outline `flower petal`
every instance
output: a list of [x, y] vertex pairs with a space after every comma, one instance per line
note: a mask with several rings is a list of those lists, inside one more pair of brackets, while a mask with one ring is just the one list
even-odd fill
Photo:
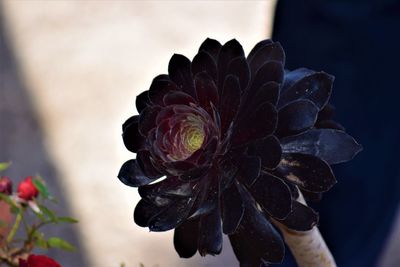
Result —
[[145, 176], [137, 163], [137, 161], [133, 159], [131, 159], [124, 163], [121, 168], [118, 175], [119, 180], [126, 185], [134, 187], [136, 187], [147, 184], [153, 181], [153, 179], [151, 179]]
[[151, 217], [160, 212], [160, 208], [159, 208], [152, 204], [142, 199], [141, 199], [136, 206], [134, 212], [134, 220], [137, 225], [143, 227], [148, 227], [148, 223]]
[[271, 134], [275, 130], [277, 122], [277, 112], [274, 106], [270, 102], [266, 102], [261, 105], [254, 111], [246, 117], [242, 116], [238, 121], [234, 123], [233, 127], [232, 140], [232, 145], [237, 146], [242, 145], [256, 139], [265, 137]]
[[208, 74], [212, 77], [214, 81], [217, 81], [217, 69], [216, 62], [212, 57], [210, 54], [205, 51], [200, 51], [193, 59], [191, 67], [193, 76], [201, 72], [205, 72]]
[[228, 68], [227, 75], [232, 75], [238, 78], [239, 79], [241, 91], [243, 91], [246, 89], [249, 82], [250, 76], [250, 70], [247, 61], [245, 57], [239, 57], [235, 59], [234, 59], [229, 63]]
[[217, 61], [220, 50], [222, 46], [221, 45], [218, 41], [213, 39], [207, 38], [201, 45], [199, 49], [199, 53], [200, 51], [204, 51], [211, 55], [214, 59], [216, 61]]
[[342, 131], [331, 129], [312, 129], [294, 136], [289, 136], [281, 139], [282, 149], [284, 153], [299, 153], [313, 155], [324, 160], [325, 161], [330, 164], [335, 164], [345, 162], [351, 160], [358, 153], [362, 150], [362, 146], [355, 141], [353, 137]]
[[189, 59], [182, 55], [174, 54], [170, 60], [168, 68], [169, 75], [171, 80], [175, 82], [179, 89], [195, 98], [196, 98], [196, 94], [192, 77], [191, 68], [191, 63]]
[[259, 264], [263, 261], [270, 263], [280, 263], [284, 256], [284, 244], [279, 234], [267, 219], [265, 214], [256, 207], [254, 202], [248, 192], [243, 187], [238, 187], [245, 205], [245, 213], [238, 231], [234, 235], [229, 235], [234, 252], [241, 264], [241, 266], [259, 266], [254, 264]]
[[233, 39], [223, 45], [220, 51], [218, 58], [218, 65], [217, 63], [218, 71], [218, 87], [221, 91], [225, 78], [225, 77], [228, 73], [228, 67], [231, 61], [236, 58], [239, 57], [243, 57], [244, 55], [243, 49], [241, 45], [237, 40]]
[[189, 258], [195, 255], [197, 251], [198, 236], [199, 226], [199, 220], [187, 220], [182, 224], [175, 228], [174, 235], [174, 247], [178, 254], [182, 258]]
[[314, 226], [318, 224], [318, 215], [313, 209], [309, 207], [304, 205], [297, 201], [293, 201], [292, 204], [293, 208], [292, 210], [286, 218], [282, 220], [277, 220], [280, 222], [290, 229], [296, 231], [306, 231], [311, 230]]
[[236, 231], [243, 217], [245, 209], [241, 196], [236, 186], [236, 184], [232, 184], [229, 188], [226, 189], [222, 195], [222, 211], [223, 231], [226, 235], [232, 234]]
[[316, 121], [318, 113], [318, 107], [314, 105], [312, 101], [306, 100], [299, 100], [292, 102], [280, 109], [278, 115], [278, 119], [277, 134], [280, 136], [285, 136], [299, 133], [313, 127]]
[[200, 72], [202, 73], [198, 73], [195, 77], [195, 84], [198, 102], [199, 102], [200, 106], [204, 108], [208, 113], [212, 115], [213, 114], [211, 105], [214, 104], [214, 106], [218, 106], [219, 100], [218, 90], [216, 86], [212, 77], [205, 72]]
[[221, 121], [221, 135], [224, 136], [231, 124], [237, 112], [238, 108], [240, 104], [240, 96], [241, 92], [238, 78], [229, 74], [225, 80], [221, 97], [219, 110]]
[[283, 49], [279, 42], [273, 42], [275, 43], [270, 43], [263, 46], [257, 50], [254, 54], [249, 60], [250, 69], [253, 74], [257, 72], [259, 68], [267, 62], [273, 60], [273, 61], [277, 61], [284, 65], [285, 61], [285, 54]]
[[291, 212], [292, 206], [292, 198], [290, 190], [288, 186], [279, 178], [271, 174], [263, 173], [258, 178], [252, 185], [249, 189], [256, 202], [260, 204], [263, 209], [274, 218], [283, 219]]
[[271, 135], [262, 139], [259, 139], [249, 144], [247, 154], [257, 156], [261, 159], [261, 166], [270, 169], [274, 169], [279, 163], [281, 159], [282, 151], [279, 141], [276, 137]]
[[334, 77], [324, 72], [316, 72], [302, 68], [303, 69], [298, 69], [288, 73], [285, 76], [285, 80], [280, 99], [279, 106], [282, 106], [292, 101], [299, 99], [306, 99], [310, 100], [321, 110], [327, 103], [329, 99], [331, 94]]
[[139, 116], [136, 115], [131, 117], [124, 123], [122, 127], [123, 129], [122, 138], [123, 136], [123, 141], [127, 149], [132, 152], [136, 153], [143, 144], [143, 138], [140, 134], [138, 130], [138, 126]]
[[336, 184], [336, 180], [329, 165], [322, 160], [314, 156], [305, 154], [292, 153], [286, 154], [284, 153], [281, 161], [276, 170], [276, 175], [285, 179], [298, 186], [302, 189], [313, 192], [324, 192], [328, 190], [335, 184]]

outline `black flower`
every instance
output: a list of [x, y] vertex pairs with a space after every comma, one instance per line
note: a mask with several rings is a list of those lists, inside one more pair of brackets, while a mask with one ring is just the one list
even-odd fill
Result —
[[320, 193], [327, 191], [337, 182], [329, 165], [351, 160], [361, 149], [352, 137], [346, 134], [341, 126], [331, 119], [333, 109], [328, 103], [332, 88], [333, 76], [303, 68], [292, 71], [284, 71], [285, 54], [280, 44], [269, 40], [260, 41], [246, 57], [240, 44], [234, 39], [222, 46], [215, 40], [207, 39], [201, 46], [197, 55], [191, 61], [184, 56], [175, 54], [169, 62], [168, 74], [155, 77], [149, 89], [137, 97], [136, 104], [139, 114], [128, 119], [123, 125], [123, 140], [128, 150], [137, 153], [137, 157], [124, 163], [118, 176], [121, 181], [127, 185], [137, 187], [142, 198], [135, 208], [134, 217], [136, 223], [153, 231], [163, 231], [175, 229], [174, 242], [176, 250], [181, 257], [192, 257], [198, 250], [201, 255], [220, 253], [222, 248], [222, 232], [228, 235], [237, 258], [243, 266], [264, 266], [264, 264], [281, 262], [284, 255], [284, 245], [280, 235], [270, 222], [271, 217], [291, 229], [302, 231], [311, 229], [318, 222], [318, 216], [312, 209], [298, 202], [299, 189], [311, 197], [319, 197]]

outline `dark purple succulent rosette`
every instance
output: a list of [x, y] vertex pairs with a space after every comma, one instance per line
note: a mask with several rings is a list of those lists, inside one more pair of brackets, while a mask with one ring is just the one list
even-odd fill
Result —
[[206, 39], [192, 61], [183, 56], [174, 54], [169, 63], [168, 74], [157, 76], [153, 81], [149, 90], [142, 93], [135, 99], [139, 115], [128, 119], [123, 125], [123, 140], [128, 150], [137, 153], [137, 157], [124, 163], [117, 177], [128, 186], [139, 187], [140, 200], [135, 209], [134, 220], [139, 226], [148, 227], [152, 231], [164, 231], [175, 229], [174, 240], [175, 249], [181, 257], [192, 257], [198, 250], [201, 255], [220, 253], [222, 248], [222, 233], [228, 235], [237, 258], [243, 266], [264, 266], [269, 263], [280, 263], [284, 255], [284, 244], [279, 233], [270, 222], [271, 217], [293, 230], [303, 231], [311, 229], [318, 221], [318, 216], [313, 210], [297, 201], [300, 189], [306, 197], [317, 199], [337, 182], [329, 165], [349, 161], [361, 150], [361, 146], [345, 132], [341, 125], [332, 120], [333, 108], [328, 102], [332, 91], [333, 75], [303, 68], [292, 71], [284, 71], [285, 54], [280, 44], [269, 40], [260, 41], [246, 58], [241, 45], [233, 39], [222, 46], [217, 40]]

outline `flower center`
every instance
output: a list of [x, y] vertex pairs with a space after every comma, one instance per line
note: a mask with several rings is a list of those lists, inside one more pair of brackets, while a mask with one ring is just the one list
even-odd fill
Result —
[[191, 153], [195, 152], [196, 151], [202, 146], [205, 136], [204, 130], [203, 129], [198, 127], [194, 127], [185, 131], [183, 139], [184, 141], [184, 146], [187, 151]]

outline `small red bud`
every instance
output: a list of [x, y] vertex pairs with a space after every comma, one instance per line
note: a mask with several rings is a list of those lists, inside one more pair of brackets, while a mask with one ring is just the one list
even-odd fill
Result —
[[19, 267], [61, 267], [61, 265], [53, 259], [43, 255], [34, 255], [30, 254], [27, 260], [21, 259], [19, 259]]
[[27, 177], [22, 181], [19, 184], [17, 190], [19, 199], [20, 198], [28, 201], [38, 196], [39, 192], [35, 186], [32, 181], [32, 177], [30, 176], [28, 177]]
[[0, 193], [7, 194], [5, 195], [10, 195], [12, 192], [12, 181], [7, 177], [1, 177], [0, 180]]

